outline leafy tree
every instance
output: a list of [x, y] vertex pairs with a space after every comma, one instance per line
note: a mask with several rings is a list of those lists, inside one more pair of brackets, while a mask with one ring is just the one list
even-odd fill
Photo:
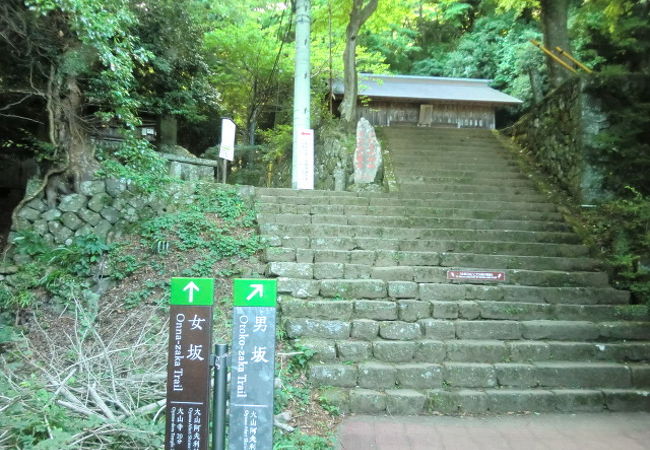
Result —
[[344, 66], [344, 96], [340, 108], [343, 121], [347, 123], [347, 127], [351, 130], [356, 124], [356, 108], [358, 87], [356, 57], [357, 37], [361, 28], [377, 8], [378, 0], [353, 0], [350, 12], [348, 24], [346, 28], [346, 46], [343, 54]]
[[[163, 122], [175, 127], [177, 117], [192, 121], [203, 119], [202, 111], [216, 111], [218, 104], [218, 95], [211, 83], [213, 73], [206, 60], [206, 50], [202, 37], [211, 25], [211, 9], [201, 1], [193, 0], [132, 0], [134, 12], [138, 21], [135, 31], [139, 37], [141, 44], [150, 54], [149, 62], [136, 71], [137, 85], [136, 97], [141, 105], [141, 110], [166, 118]], [[160, 142], [164, 144], [175, 144], [173, 137], [170, 142]]]
[[615, 66], [624, 71], [637, 72], [650, 72], [650, 2], [646, 1], [614, 0], [591, 0], [583, 4], [574, 16], [572, 30], [578, 43], [578, 50], [582, 58], [587, 58], [598, 69]]
[[[101, 2], [85, 0], [8, 0], [0, 4], [0, 49], [5, 57], [5, 62], [0, 69], [0, 92], [10, 105], [37, 96], [44, 104], [47, 117], [34, 119], [47, 121], [48, 137], [54, 158], [61, 163], [49, 173], [60, 173], [74, 180], [77, 187], [80, 181], [90, 176], [96, 168], [94, 149], [89, 140], [88, 128], [99, 121], [118, 120], [130, 126], [137, 122], [135, 113], [138, 103], [130, 94], [134, 86], [134, 72], [136, 65], [144, 63], [149, 55], [138, 43], [131, 31], [136, 22], [127, 0], [108, 0]], [[95, 110], [94, 118], [88, 115], [91, 109]]]
[[245, 124], [246, 137], [249, 144], [255, 144], [255, 135], [261, 113], [278, 97], [289, 91], [291, 85], [292, 67], [292, 46], [288, 42], [288, 33], [291, 28], [291, 15], [288, 9], [275, 9], [270, 7], [261, 11], [250, 9], [247, 16], [234, 18], [206, 34], [206, 46], [211, 55], [211, 64], [215, 72], [213, 80], [216, 87], [222, 93], [225, 109], [233, 113], [236, 122]]

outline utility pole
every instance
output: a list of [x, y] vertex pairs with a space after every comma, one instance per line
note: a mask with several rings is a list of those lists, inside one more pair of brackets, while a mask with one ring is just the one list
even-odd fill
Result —
[[[310, 0], [296, 0], [296, 46], [294, 88], [293, 140], [292, 155], [292, 189], [313, 189], [313, 133], [310, 129], [310, 27], [311, 18]], [[311, 182], [307, 179], [311, 176]]]

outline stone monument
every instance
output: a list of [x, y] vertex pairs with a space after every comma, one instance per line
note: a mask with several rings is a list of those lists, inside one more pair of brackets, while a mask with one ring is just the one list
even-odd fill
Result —
[[356, 141], [356, 148], [354, 154], [354, 184], [364, 184], [375, 183], [377, 181], [377, 175], [382, 164], [382, 157], [380, 144], [376, 137], [374, 128], [365, 118], [361, 118], [357, 124]]

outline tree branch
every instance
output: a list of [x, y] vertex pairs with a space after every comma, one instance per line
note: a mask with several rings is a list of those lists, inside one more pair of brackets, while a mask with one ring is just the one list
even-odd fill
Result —
[[21, 99], [17, 101], [4, 106], [5, 107], [1, 107], [0, 110], [1, 111], [7, 110], [14, 106], [16, 106], [23, 102], [32, 96], [32, 94], [26, 94], [28, 95], [24, 95]]
[[43, 124], [44, 123], [38, 120], [22, 116], [11, 114], [0, 114], [0, 117], [14, 118], [17, 119], [29, 121], [34, 122], [39, 124]]

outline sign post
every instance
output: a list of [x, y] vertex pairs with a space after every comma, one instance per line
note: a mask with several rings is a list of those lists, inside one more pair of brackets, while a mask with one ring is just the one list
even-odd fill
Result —
[[229, 427], [229, 450], [264, 450], [272, 448], [274, 372], [275, 352], [275, 334], [277, 281], [273, 279], [235, 279], [233, 285], [234, 310], [233, 315], [233, 337], [231, 347], [230, 414]]
[[208, 450], [209, 422], [210, 359], [212, 328], [212, 312], [214, 285], [214, 280], [205, 278], [172, 278], [171, 284], [170, 328], [168, 358], [165, 450]]
[[223, 164], [222, 183], [226, 184], [227, 161], [234, 161], [234, 149], [236, 126], [232, 120], [225, 118], [222, 119], [221, 135], [221, 139], [219, 157], [223, 159]]

